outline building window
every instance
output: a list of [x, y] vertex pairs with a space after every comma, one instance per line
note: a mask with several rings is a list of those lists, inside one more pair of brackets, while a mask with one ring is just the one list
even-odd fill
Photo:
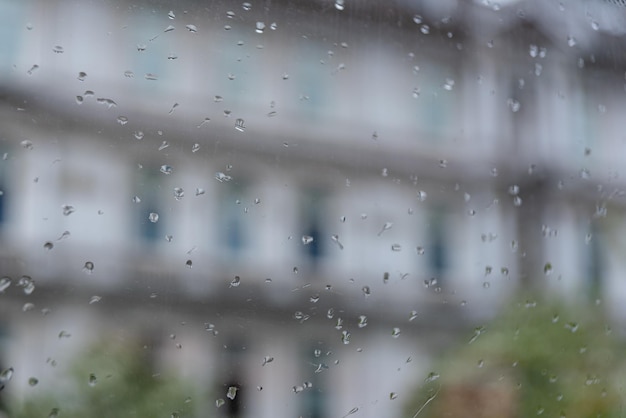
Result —
[[325, 229], [324, 224], [324, 213], [326, 202], [326, 198], [323, 192], [318, 189], [307, 189], [302, 193], [300, 205], [301, 206], [300, 213], [300, 226], [303, 245], [303, 255], [314, 265], [326, 254], [326, 241], [331, 238], [324, 233]]
[[132, 199], [137, 206], [136, 217], [137, 215], [138, 234], [144, 243], [148, 244], [155, 243], [159, 240], [164, 239], [163, 224], [162, 190], [158, 170], [151, 168], [144, 167], [137, 177], [136, 184], [136, 192]]
[[232, 182], [219, 185], [223, 188], [219, 191], [218, 214], [219, 223], [218, 234], [218, 246], [224, 249], [228, 256], [236, 256], [242, 253], [248, 246], [246, 215], [248, 211], [248, 202], [246, 201], [247, 187], [244, 182]]
[[448, 267], [448, 253], [447, 240], [445, 228], [445, 214], [444, 216], [440, 210], [435, 213], [431, 214], [427, 231], [428, 253], [428, 262], [429, 274], [440, 283], [445, 277]]

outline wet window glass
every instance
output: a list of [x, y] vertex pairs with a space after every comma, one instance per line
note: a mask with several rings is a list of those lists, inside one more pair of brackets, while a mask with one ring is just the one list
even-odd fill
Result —
[[615, 0], [311, 0], [306, 2], [154, 0], [81, 2], [54, 0], [0, 0], [0, 418], [112, 416], [252, 418], [453, 417], [621, 417], [626, 365], [620, 354], [626, 347], [625, 206], [626, 2]]

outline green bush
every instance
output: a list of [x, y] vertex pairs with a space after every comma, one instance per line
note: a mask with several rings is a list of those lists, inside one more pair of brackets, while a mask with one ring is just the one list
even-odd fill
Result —
[[191, 390], [174, 377], [155, 374], [151, 366], [151, 361], [146, 357], [147, 351], [137, 347], [131, 347], [116, 343], [102, 343], [95, 345], [77, 359], [71, 368], [69, 383], [60, 382], [53, 390], [30, 399], [20, 405], [9, 402], [10, 416], [17, 418], [31, 418], [51, 417], [78, 418], [91, 417], [110, 418], [133, 417], [141, 418], [164, 417], [182, 417], [193, 416], [194, 405], [190, 396]]
[[623, 363], [619, 353], [622, 348], [614, 336], [599, 306], [572, 306], [555, 302], [537, 301], [511, 304], [492, 324], [477, 328], [457, 347], [445, 355], [419, 389], [419, 394], [407, 405], [406, 416], [412, 417], [418, 412], [420, 417], [524, 417], [537, 416], [578, 418], [620, 417], [623, 381]]

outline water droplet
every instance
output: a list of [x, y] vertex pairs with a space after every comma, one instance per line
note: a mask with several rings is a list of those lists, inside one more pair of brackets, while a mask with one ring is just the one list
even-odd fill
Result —
[[30, 377], [28, 380], [28, 382], [29, 386], [33, 387], [37, 385], [39, 381], [38, 379], [34, 377]]
[[416, 253], [419, 255], [423, 255], [425, 253], [425, 249], [421, 246], [417, 246], [419, 247], [416, 247]]
[[202, 188], [196, 188], [195, 195], [198, 196], [205, 194], [205, 190]]
[[448, 91], [451, 91], [453, 88], [455, 84], [455, 82], [453, 79], [447, 78], [446, 78], [443, 88]]
[[215, 403], [217, 408], [219, 408], [225, 404], [225, 403], [224, 399], [220, 398], [215, 401]]
[[55, 45], [53, 48], [53, 52], [58, 54], [62, 54], [64, 52], [64, 48], [63, 47], [59, 45]]
[[270, 25], [270, 29], [274, 31], [277, 30], [278, 26], [276, 22], [272, 22]]
[[90, 298], [89, 303], [90, 305], [93, 304], [97, 303], [101, 301], [101, 297], [99, 296], [95, 295]]
[[0, 293], [2, 293], [12, 284], [12, 280], [10, 277], [6, 276], [0, 278]]
[[144, 76], [145, 79], [149, 81], [154, 81], [158, 80], [158, 75], [153, 73], [146, 73]]
[[371, 295], [371, 290], [369, 286], [363, 286], [362, 291], [364, 295], [365, 296], [367, 297]]
[[335, 329], [339, 330], [343, 328], [343, 319], [339, 317], [338, 317], [336, 321], [335, 328]]
[[401, 332], [400, 328], [396, 327], [395, 326], [392, 330], [392, 337], [394, 338], [398, 338], [400, 336]]
[[519, 101], [515, 99], [511, 98], [510, 97], [507, 101], [507, 104], [511, 110], [511, 111], [515, 113], [519, 111], [521, 107], [521, 105]]
[[166, 165], [162, 165], [160, 168], [160, 172], [167, 175], [171, 174], [173, 170], [172, 166]]
[[95, 267], [93, 262], [89, 261], [85, 262], [83, 269], [85, 272], [89, 274], [93, 273], [94, 267]]
[[188, 31], [194, 33], [196, 33], [198, 30], [196, 26], [192, 24], [189, 24], [185, 26]]
[[219, 333], [216, 328], [214, 324], [210, 323], [205, 323], [204, 326], [205, 326], [205, 330], [213, 335], [213, 336], [217, 336]]
[[274, 357], [269, 356], [265, 356], [263, 360], [262, 366], [266, 366], [265, 365], [274, 361]]
[[345, 330], [342, 331], [341, 340], [344, 345], [345, 345], [349, 344], [351, 335], [349, 331]]
[[3, 383], [10, 381], [13, 376], [14, 372], [14, 368], [10, 367], [1, 372], [0, 375], [0, 384]]
[[45, 250], [49, 250], [53, 249], [54, 246], [52, 242], [48, 241], [46, 242], [45, 242], [43, 247], [44, 247]]
[[409, 321], [412, 321], [417, 318], [418, 314], [417, 311], [414, 310], [410, 312]]
[[184, 189], [179, 187], [175, 187], [174, 190], [174, 196], [175, 200], [180, 201], [184, 196]]
[[[379, 237], [383, 232], [384, 232], [392, 228], [393, 224], [392, 222], [385, 222], [382, 228], [378, 234]], [[363, 219], [363, 214], [362, 217]], [[365, 216], [367, 216], [366, 214]]]
[[125, 116], [120, 116], [117, 118], [117, 122], [121, 125], [126, 125], [128, 122], [128, 118]]
[[169, 25], [164, 29], [164, 33], [170, 32], [175, 30], [175, 27], [173, 25]]
[[39, 65], [35, 64], [27, 71], [27, 72], [28, 75], [32, 75], [35, 71], [39, 69]]
[[393, 392], [391, 392], [389, 396], [390, 400], [394, 400], [397, 399], [398, 396], [397, 393]]
[[22, 288], [24, 293], [28, 295], [32, 294], [35, 289], [35, 283], [33, 279], [29, 276], [25, 275], [23, 275], [19, 280], [17, 285]]
[[292, 391], [297, 394], [298, 393], [302, 392], [304, 389], [305, 388], [301, 385], [297, 385], [292, 387]]
[[264, 22], [258, 21], [256, 23], [256, 30], [255, 28], [256, 33], [262, 34], [263, 33], [265, 29], [265, 25]]
[[428, 35], [430, 33], [430, 29], [429, 25], [425, 24], [422, 24], [420, 27], [420, 32], [425, 35]]
[[226, 397], [227, 396], [230, 400], [234, 400], [236, 396], [238, 389], [236, 386], [230, 386], [227, 391]]
[[567, 43], [569, 47], [572, 47], [576, 46], [577, 42], [577, 40], [572, 36], [568, 36], [567, 39]]
[[200, 144], [198, 143], [194, 143], [191, 150], [192, 150], [192, 153], [194, 153], [198, 151], [199, 151], [200, 147]]
[[345, 7], [345, 3], [344, 0], [335, 0], [335, 8], [340, 11], [343, 11]]
[[106, 105], [108, 109], [110, 109], [117, 106], [117, 103], [111, 99], [105, 98], [97, 98], [96, 101], [97, 103]]
[[239, 131], [240, 132], [244, 132], [245, 130], [244, 120], [240, 118], [237, 118], [235, 122], [235, 129]]
[[215, 175], [216, 180], [217, 180], [220, 182], [228, 182], [232, 180], [232, 177], [223, 173], [224, 172], [217, 172]]
[[391, 250], [394, 252], [400, 252], [401, 250], [402, 249], [400, 244], [394, 244], [391, 246]]
[[251, 3], [247, 2], [244, 2], [242, 5], [243, 10], [248, 11], [250, 11], [252, 7]]
[[597, 21], [593, 20], [591, 22], [591, 26], [594, 31], [598, 31], [600, 27], [599, 23]]
[[28, 150], [32, 150], [34, 147], [32, 141], [28, 140], [22, 140], [20, 143], [20, 145], [24, 148]]
[[230, 283], [229, 287], [237, 287], [240, 285], [241, 281], [241, 280], [240, 276], [235, 276]]
[[567, 329], [573, 333], [577, 332], [578, 328], [579, 328], [579, 324], [574, 322], [567, 322], [569, 323], [565, 324], [565, 328]]
[[547, 276], [551, 274], [553, 270], [551, 263], [550, 264], [549, 262], [544, 265], [544, 274]]
[[333, 319], [334, 315], [334, 308], [329, 308], [327, 311], [327, 315], [326, 315], [328, 319]]
[[167, 15], [170, 20], [173, 20], [175, 17], [175, 13], [173, 11], [169, 11]]
[[517, 196], [516, 195], [513, 199], [513, 205], [517, 207], [520, 207], [522, 205], [522, 201], [521, 197]]
[[343, 244], [339, 241], [339, 236], [335, 234], [334, 233], [331, 237], [331, 240], [336, 243], [340, 250], [343, 250], [344, 248]]
[[360, 315], [358, 321], [358, 326], [359, 328], [363, 328], [367, 326], [367, 316], [363, 315]]
[[344, 417], [341, 418], [344, 418], [357, 412], [358, 412], [359, 408], [357, 407], [352, 408]]
[[154, 212], [151, 212], [148, 217], [149, 221], [153, 223], [154, 223], [158, 222], [159, 218], [159, 214]]
[[416, 14], [416, 15], [413, 16], [413, 19], [414, 23], [419, 25], [420, 24], [423, 22], [423, 19], [421, 15]]

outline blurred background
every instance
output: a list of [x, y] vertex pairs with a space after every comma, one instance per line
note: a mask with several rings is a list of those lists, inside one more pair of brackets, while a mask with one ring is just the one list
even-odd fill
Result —
[[246, 1], [0, 0], [0, 415], [11, 417], [61, 416], [268, 417], [408, 417], [427, 416], [514, 417], [537, 415], [578, 417], [621, 416], [624, 391], [623, 337], [626, 330], [626, 234], [623, 168], [626, 164], [626, 59], [626, 4], [617, 0], [307, 0]]

